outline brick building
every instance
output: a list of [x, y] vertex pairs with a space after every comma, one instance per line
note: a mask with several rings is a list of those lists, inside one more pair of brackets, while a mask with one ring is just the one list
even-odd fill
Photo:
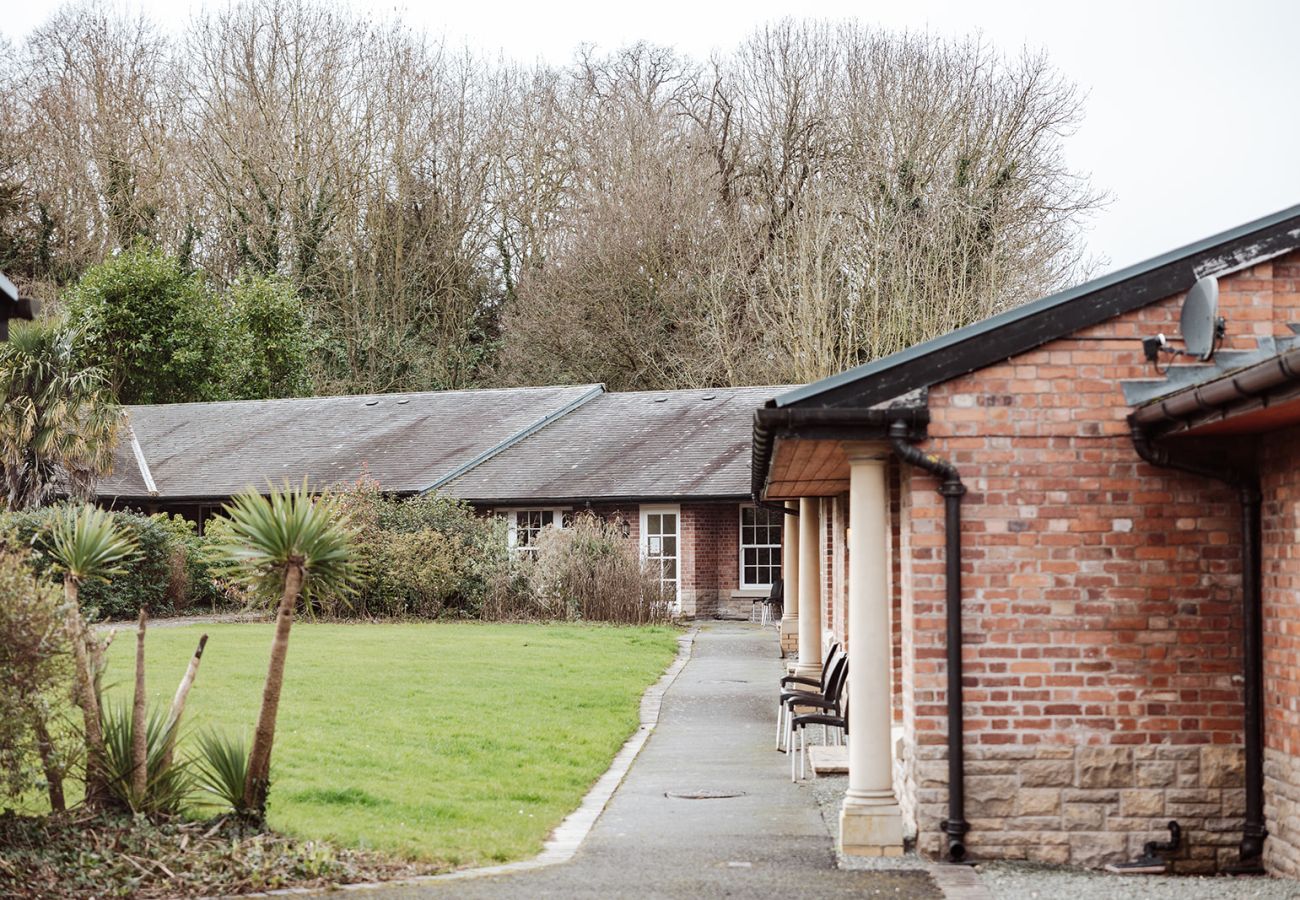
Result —
[[[1244, 867], [1300, 875], [1300, 381], [1300, 208], [1293, 208], [770, 400], [755, 416], [752, 483], [756, 496], [798, 507], [797, 576], [786, 589], [802, 670], [815, 672], [825, 635], [847, 641], [851, 656], [850, 784], [842, 809], [842, 841], [847, 852], [891, 855], [913, 834], [925, 854], [1037, 860], [1095, 866], [1134, 859], [1148, 840], [1168, 840], [1171, 819], [1182, 827], [1183, 848], [1168, 855], [1179, 872]], [[1222, 329], [1205, 354], [1177, 353], [1185, 295], [1199, 281], [1198, 294], [1217, 297]]]
[[748, 616], [755, 599], [766, 597], [781, 571], [780, 516], [753, 504], [750, 497], [749, 439], [753, 410], [774, 388], [611, 393], [600, 384], [128, 407], [128, 427], [118, 444], [113, 473], [99, 484], [100, 501], [113, 506], [179, 513], [201, 524], [235, 494], [250, 486], [308, 482], [319, 489], [348, 483], [366, 474], [398, 497], [436, 491], [508, 519], [510, 544], [526, 554], [542, 527], [563, 527], [574, 513], [585, 510], [621, 519], [646, 556], [658, 560], [665, 586], [675, 593], [683, 616]]

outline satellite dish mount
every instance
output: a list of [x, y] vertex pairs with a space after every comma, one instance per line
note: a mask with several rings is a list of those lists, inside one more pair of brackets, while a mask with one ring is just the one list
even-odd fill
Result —
[[1163, 333], [1143, 340], [1143, 348], [1146, 359], [1158, 367], [1161, 352], [1172, 356], [1191, 356], [1202, 362], [1210, 361], [1222, 342], [1226, 332], [1226, 320], [1218, 314], [1217, 306], [1219, 293], [1217, 278], [1208, 276], [1200, 279], [1192, 286], [1185, 299], [1181, 311], [1179, 329], [1183, 347], [1178, 348], [1171, 345]]

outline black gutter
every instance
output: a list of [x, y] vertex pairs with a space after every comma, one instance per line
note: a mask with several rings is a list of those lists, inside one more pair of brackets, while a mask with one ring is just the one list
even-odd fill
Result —
[[1252, 468], [1209, 464], [1191, 457], [1173, 454], [1166, 447], [1156, 445], [1138, 423], [1136, 414], [1130, 416], [1132, 441], [1140, 458], [1154, 466], [1172, 469], [1223, 482], [1237, 490], [1241, 506], [1242, 532], [1243, 660], [1244, 677], [1245, 819], [1239, 850], [1238, 872], [1262, 872], [1263, 844], [1268, 835], [1264, 817], [1263, 763], [1264, 718], [1263, 713], [1263, 659], [1261, 574], [1262, 570], [1261, 539], [1261, 492], [1258, 472]]
[[1185, 389], [1141, 407], [1131, 414], [1130, 421], [1148, 433], [1163, 433], [1178, 423], [1222, 411], [1238, 403], [1267, 396], [1270, 391], [1282, 385], [1300, 381], [1300, 347], [1211, 381]]
[[945, 502], [945, 556], [948, 753], [948, 816], [940, 825], [947, 835], [949, 861], [962, 861], [966, 854], [965, 835], [971, 828], [964, 815], [964, 723], [962, 667], [961, 499], [966, 492], [958, 470], [951, 463], [921, 451], [909, 442], [910, 430], [905, 422], [896, 422], [890, 426], [889, 435], [894, 452], [904, 461], [942, 479], [939, 491]]

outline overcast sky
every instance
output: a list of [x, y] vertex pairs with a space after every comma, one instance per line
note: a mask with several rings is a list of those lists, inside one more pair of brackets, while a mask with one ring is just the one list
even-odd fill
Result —
[[[1003, 51], [1014, 54], [1024, 47], [1045, 49], [1056, 66], [1087, 93], [1084, 122], [1066, 145], [1067, 162], [1114, 198], [1096, 217], [1087, 237], [1091, 252], [1111, 270], [1300, 202], [1300, 115], [1296, 115], [1300, 60], [1295, 44], [1300, 29], [1300, 4], [1290, 0], [1187, 0], [1072, 3], [953, 0], [830, 0], [722, 2], [718, 0], [574, 3], [501, 1], [405, 3], [356, 3], [381, 14], [397, 10], [408, 21], [473, 47], [522, 60], [567, 61], [581, 41], [611, 48], [643, 38], [703, 58], [712, 50], [730, 47], [760, 23], [786, 16], [858, 19], [870, 25], [960, 34], [977, 30]], [[3, 0], [0, 33], [18, 40], [61, 4], [48, 0]], [[136, 0], [118, 5], [145, 10], [167, 28], [179, 28], [197, 4], [179, 0]]]

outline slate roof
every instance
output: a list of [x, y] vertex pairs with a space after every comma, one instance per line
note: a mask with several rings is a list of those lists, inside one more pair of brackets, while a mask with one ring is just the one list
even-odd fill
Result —
[[[101, 499], [182, 499], [226, 498], [250, 486], [301, 482], [305, 476], [313, 486], [323, 488], [356, 478], [366, 471], [386, 490], [417, 493], [513, 440], [517, 440], [575, 406], [599, 396], [602, 386], [589, 385], [162, 405], [128, 407], [130, 428], [119, 437], [113, 474], [99, 483]], [[148, 491], [141, 455], [158, 492]], [[132, 431], [139, 442], [140, 455], [133, 450]]]
[[750, 491], [750, 440], [754, 410], [775, 392], [788, 389], [780, 386], [689, 390], [605, 393], [445, 485], [443, 493], [486, 504], [542, 501], [721, 499], [749, 498]]

